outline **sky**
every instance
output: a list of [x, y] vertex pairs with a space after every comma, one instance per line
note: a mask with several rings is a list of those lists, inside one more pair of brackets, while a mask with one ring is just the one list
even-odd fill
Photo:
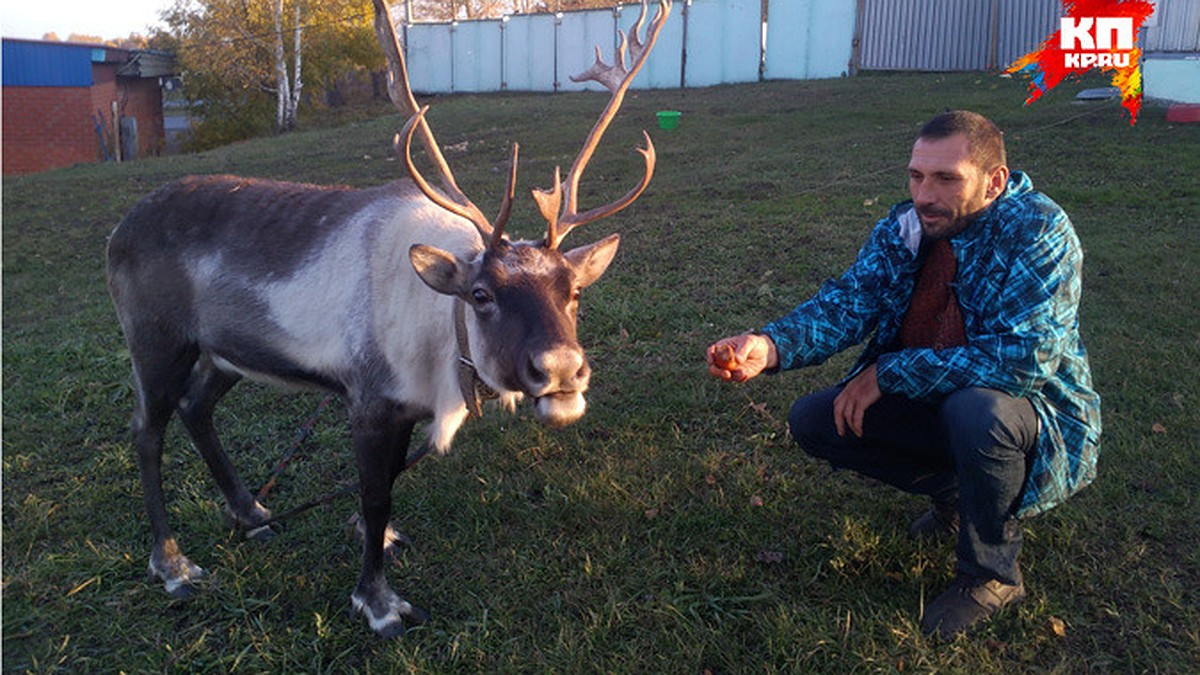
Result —
[[117, 2], [106, 2], [102, 0], [61, 0], [54, 2], [43, 0], [9, 0], [0, 5], [0, 34], [7, 38], [41, 39], [45, 33], [54, 32], [63, 40], [73, 33], [97, 36], [104, 39], [123, 38], [134, 32], [148, 35], [150, 26], [158, 24], [161, 11], [173, 5], [172, 0], [121, 0]]

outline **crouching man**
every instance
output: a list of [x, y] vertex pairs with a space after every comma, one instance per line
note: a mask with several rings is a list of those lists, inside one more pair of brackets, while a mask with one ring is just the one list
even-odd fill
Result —
[[911, 524], [913, 536], [957, 535], [957, 574], [952, 586], [926, 607], [920, 625], [926, 634], [947, 637], [962, 633], [1026, 596], [1018, 559], [1023, 535], [1017, 519], [1038, 514], [1062, 502], [1095, 478], [1101, 426], [1100, 406], [1078, 325], [1082, 252], [1072, 225], [1061, 207], [1033, 188], [1029, 175], [1008, 171], [1002, 134], [988, 119], [967, 110], [939, 114], [919, 131], [908, 166], [911, 200], [895, 205], [874, 229], [851, 267], [839, 278], [826, 282], [814, 297], [757, 332], [723, 338], [706, 350], [710, 373], [722, 379], [741, 382], [761, 374], [816, 364], [870, 338], [860, 358], [843, 383], [795, 401], [788, 418], [793, 438], [809, 454], [932, 500], [931, 509]]

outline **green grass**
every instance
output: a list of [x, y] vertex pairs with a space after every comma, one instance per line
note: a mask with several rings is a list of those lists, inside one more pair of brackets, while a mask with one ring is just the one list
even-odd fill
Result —
[[[145, 572], [150, 538], [126, 425], [132, 404], [127, 355], [104, 287], [103, 250], [108, 233], [137, 198], [179, 175], [216, 172], [366, 186], [394, 179], [402, 169], [387, 157], [396, 116], [244, 143], [192, 156], [57, 171], [3, 182], [3, 668], [9, 672], [742, 672], [1188, 672], [1200, 662], [1200, 391], [1195, 364], [1200, 360], [1200, 128], [1167, 124], [1163, 108], [1147, 104], [1135, 127], [1116, 104], [1075, 103], [1078, 82], [1023, 108], [1024, 84], [990, 75], [894, 75], [814, 82], [783, 82], [632, 94], [584, 178], [583, 207], [613, 199], [635, 182], [641, 162], [631, 149], [648, 126], [658, 149], [659, 168], [647, 193], [630, 210], [571, 234], [568, 246], [620, 230], [623, 245], [609, 274], [584, 294], [581, 335], [595, 370], [587, 417], [558, 432], [539, 427], [526, 407], [513, 417], [494, 408], [462, 429], [454, 454], [421, 463], [395, 485], [395, 520], [416, 543], [388, 573], [395, 588], [434, 617], [399, 641], [380, 641], [346, 612], [360, 557], [346, 522], [355, 505], [347, 499], [297, 518], [269, 545], [242, 541], [222, 524], [218, 492], [177, 424], [172, 427], [167, 458], [169, 509], [183, 548], [214, 575], [203, 594], [188, 602], [171, 602]], [[923, 502], [809, 460], [788, 441], [783, 420], [793, 398], [837, 381], [853, 353], [815, 368], [733, 386], [707, 376], [701, 350], [714, 338], [761, 325], [808, 297], [821, 281], [844, 270], [872, 225], [906, 190], [903, 168], [918, 124], [945, 107], [970, 107], [994, 118], [1007, 133], [1010, 160], [1071, 213], [1086, 250], [1082, 327], [1104, 403], [1105, 431], [1098, 482], [1060, 508], [1027, 523], [1023, 567], [1031, 599], [970, 638], [936, 644], [919, 636], [917, 613], [953, 576], [953, 550], [909, 541], [906, 526]], [[443, 145], [467, 144], [448, 155], [462, 185], [486, 213], [496, 208], [509, 142], [522, 142], [520, 191], [548, 186], [555, 164], [568, 165], [603, 101], [597, 94], [440, 96], [430, 118]], [[259, 487], [320, 399], [243, 384], [217, 413], [230, 454], [252, 486]], [[338, 403], [323, 413], [302, 458], [287, 469], [267, 505], [281, 511], [354, 479], [343, 410]], [[527, 197], [513, 216], [516, 235], [538, 237], [543, 226]], [[682, 110], [679, 130], [653, 129], [658, 109]]]

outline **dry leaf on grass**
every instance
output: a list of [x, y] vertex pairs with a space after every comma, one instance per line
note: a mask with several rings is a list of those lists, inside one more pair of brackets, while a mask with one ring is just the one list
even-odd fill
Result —
[[757, 553], [756, 558], [757, 561], [767, 564], [778, 564], [782, 562], [783, 558], [783, 552], [775, 551], [762, 550]]

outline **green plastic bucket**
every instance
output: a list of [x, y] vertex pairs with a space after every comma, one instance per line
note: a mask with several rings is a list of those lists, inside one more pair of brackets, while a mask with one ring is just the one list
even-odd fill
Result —
[[659, 111], [656, 113], [658, 124], [660, 129], [668, 130], [677, 128], [682, 113], [678, 111]]

